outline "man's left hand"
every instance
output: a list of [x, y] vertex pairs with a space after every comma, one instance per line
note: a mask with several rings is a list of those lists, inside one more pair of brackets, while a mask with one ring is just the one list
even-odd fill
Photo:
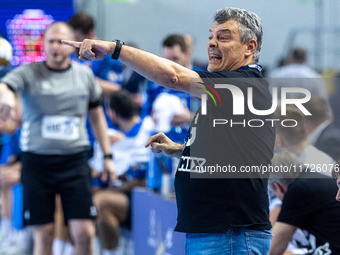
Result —
[[104, 159], [104, 163], [103, 170], [101, 178], [101, 181], [105, 182], [107, 181], [109, 182], [109, 186], [112, 186], [114, 181], [115, 181], [117, 177], [116, 175], [115, 166], [112, 160], [113, 159]]

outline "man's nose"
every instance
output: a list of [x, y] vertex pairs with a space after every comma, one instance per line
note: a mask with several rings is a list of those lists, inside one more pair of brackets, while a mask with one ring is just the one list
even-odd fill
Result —
[[213, 38], [209, 40], [208, 44], [209, 48], [216, 48], [217, 47], [217, 43], [215, 39]]

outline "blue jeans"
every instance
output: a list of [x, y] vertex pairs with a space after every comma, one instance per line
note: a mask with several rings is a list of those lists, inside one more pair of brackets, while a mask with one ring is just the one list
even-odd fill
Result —
[[229, 230], [226, 234], [186, 233], [186, 238], [185, 249], [186, 255], [246, 255], [250, 254], [255, 255], [268, 255], [271, 243], [272, 235], [270, 230], [260, 230], [262, 231], [254, 230], [243, 229], [235, 233], [233, 230]]

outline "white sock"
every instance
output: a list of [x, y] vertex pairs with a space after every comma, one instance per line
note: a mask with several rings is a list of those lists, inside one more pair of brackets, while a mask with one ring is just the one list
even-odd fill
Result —
[[13, 228], [10, 235], [11, 235], [11, 238], [15, 244], [15, 246], [20, 247], [20, 250], [24, 253], [26, 254], [33, 246], [33, 234], [32, 229], [29, 228], [19, 229], [20, 230]]
[[65, 247], [66, 242], [63, 240], [58, 238], [54, 238], [52, 247], [53, 255], [63, 255], [63, 254]]
[[94, 237], [96, 238], [93, 238], [93, 250], [94, 250], [93, 254], [97, 254], [95, 255], [101, 254], [101, 250], [102, 246], [101, 248], [101, 243], [98, 237]]
[[103, 248], [102, 255], [118, 255], [118, 253], [117, 249], [112, 250], [104, 249]]
[[1, 221], [1, 233], [3, 237], [7, 236], [12, 230], [12, 224], [11, 219], [7, 218], [3, 218]]
[[74, 250], [74, 246], [70, 243], [66, 242], [65, 245], [63, 255], [73, 255]]

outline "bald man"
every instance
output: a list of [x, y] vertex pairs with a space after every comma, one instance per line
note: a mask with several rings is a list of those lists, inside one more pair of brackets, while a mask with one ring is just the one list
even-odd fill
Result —
[[103, 179], [114, 179], [114, 167], [106, 130], [107, 126], [100, 101], [101, 97], [101, 90], [95, 81], [92, 71], [87, 67], [70, 61], [71, 48], [62, 44], [61, 39], [68, 38], [73, 39], [73, 31], [66, 23], [56, 22], [45, 31], [44, 42], [44, 49], [47, 59], [43, 62], [39, 62], [19, 67], [6, 75], [0, 82], [0, 122], [10, 119], [15, 105], [14, 96], [16, 92], [21, 96], [23, 104], [22, 130], [20, 144], [23, 152], [22, 159], [22, 181], [24, 188], [24, 219], [25, 225], [35, 225], [34, 242], [34, 255], [52, 255], [52, 243], [54, 235], [54, 222], [55, 200], [56, 194], [60, 194], [65, 217], [75, 244], [75, 255], [83, 255], [92, 254], [92, 239], [95, 233], [93, 221], [96, 216], [96, 210], [92, 203], [91, 180], [90, 168], [88, 167], [85, 152], [89, 144], [85, 126], [87, 114], [89, 115], [95, 135], [101, 146], [104, 153], [104, 172]]

